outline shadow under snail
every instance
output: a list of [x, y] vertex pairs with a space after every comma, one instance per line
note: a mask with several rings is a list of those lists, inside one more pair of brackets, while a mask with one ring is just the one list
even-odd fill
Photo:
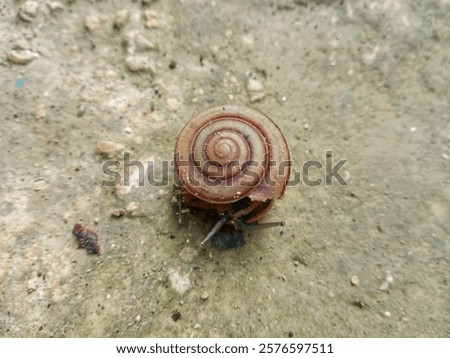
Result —
[[[210, 108], [193, 116], [180, 132], [175, 149], [175, 168], [181, 192], [181, 204], [185, 207], [212, 210], [220, 217], [201, 244], [203, 246], [211, 239], [217, 238], [226, 240], [233, 236], [243, 241], [241, 230], [265, 228], [284, 225], [284, 222], [259, 223], [257, 222], [271, 209], [276, 199], [282, 197], [289, 179], [291, 169], [290, 152], [284, 136], [276, 124], [264, 114], [254, 109], [241, 105], [224, 105]], [[232, 224], [232, 230], [226, 230]]]

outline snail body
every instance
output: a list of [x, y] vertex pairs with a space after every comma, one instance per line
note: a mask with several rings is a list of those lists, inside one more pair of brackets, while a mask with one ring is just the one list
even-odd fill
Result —
[[224, 105], [210, 108], [195, 115], [185, 126], [180, 133], [175, 148], [175, 166], [181, 189], [182, 206], [214, 210], [221, 216], [223, 223], [233, 223], [250, 224], [255, 223], [270, 210], [276, 200], [283, 195], [289, 178], [291, 166], [289, 148], [283, 135], [278, 127], [269, 117], [258, 111], [242, 105]]

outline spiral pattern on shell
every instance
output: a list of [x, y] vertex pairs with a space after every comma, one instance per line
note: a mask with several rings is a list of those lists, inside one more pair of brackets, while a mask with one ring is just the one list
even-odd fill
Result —
[[[261, 112], [241, 105], [226, 105], [210, 108], [194, 116], [182, 130], [178, 138], [175, 150], [175, 166], [182, 185], [192, 195], [204, 201], [215, 204], [233, 203], [247, 196], [253, 200], [264, 201], [278, 198], [283, 194], [290, 172], [290, 159], [289, 150], [283, 135], [274, 122]], [[279, 163], [284, 163], [281, 169]]]

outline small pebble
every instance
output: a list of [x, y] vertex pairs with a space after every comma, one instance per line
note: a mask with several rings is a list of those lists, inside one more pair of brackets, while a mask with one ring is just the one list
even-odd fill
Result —
[[82, 117], [86, 112], [87, 106], [86, 104], [83, 104], [79, 105], [77, 112], [77, 117]]
[[393, 284], [394, 280], [390, 273], [389, 274], [389, 270], [386, 274], [386, 276], [383, 282], [380, 286], [379, 289], [383, 291], [387, 291], [390, 287]]
[[160, 24], [159, 23], [159, 17], [157, 13], [153, 10], [147, 10], [145, 13], [146, 22], [145, 23], [145, 27], [148, 28], [158, 28]]
[[29, 294], [35, 291], [37, 291], [36, 290], [38, 286], [38, 282], [37, 277], [32, 277], [34, 278], [30, 278], [27, 282], [27, 293]]
[[97, 154], [101, 154], [109, 158], [115, 157], [114, 156], [125, 149], [125, 147], [123, 144], [110, 141], [104, 141], [97, 144], [95, 151]]
[[132, 30], [125, 32], [122, 38], [122, 44], [129, 48], [130, 47], [134, 46], [134, 42], [137, 35], [138, 37], [139, 31], [137, 30]]
[[22, 65], [27, 64], [33, 60], [39, 57], [39, 55], [35, 52], [28, 50], [13, 50], [11, 51], [10, 51], [7, 57], [8, 61], [14, 64], [18, 64]]
[[385, 311], [384, 314], [386, 317], [391, 317], [391, 313], [389, 311]]
[[95, 15], [90, 15], [86, 17], [85, 21], [85, 25], [86, 29], [92, 32], [99, 30], [107, 21], [108, 17], [104, 15], [100, 15], [94, 14]]
[[250, 78], [248, 82], [247, 89], [249, 91], [256, 92], [261, 91], [263, 90], [263, 86], [262, 82], [255, 79]]
[[355, 275], [351, 277], [350, 281], [353, 286], [358, 286], [359, 284], [359, 280], [358, 276]]
[[137, 217], [142, 216], [142, 209], [140, 204], [136, 202], [131, 202], [127, 205], [126, 210], [132, 217]]
[[135, 38], [134, 44], [136, 48], [137, 51], [158, 50], [159, 46], [154, 42], [141, 35], [137, 35]]
[[63, 4], [57, 1], [47, 1], [47, 5], [51, 11], [52, 12], [62, 11], [64, 9]]
[[265, 98], [265, 93], [263, 92], [259, 92], [261, 93], [256, 93], [250, 96], [250, 101], [251, 103], [260, 102]]
[[126, 63], [130, 71], [135, 72], [146, 72], [152, 74], [156, 73], [155, 72], [155, 65], [154, 61], [149, 58], [145, 56], [128, 56], [126, 60]]
[[183, 103], [179, 101], [175, 98], [168, 98], [166, 102], [167, 105], [170, 110], [175, 111], [180, 108], [180, 107], [182, 104]]
[[450, 157], [447, 153], [443, 153], [442, 156], [445, 160], [449, 160], [450, 158]]
[[141, 320], [141, 316], [139, 315], [138, 314], [135, 318], [135, 321], [138, 322]]
[[366, 308], [368, 307], [366, 303], [359, 299], [357, 299], [353, 301], [352, 300], [351, 304], [357, 307], [362, 308]]
[[67, 223], [71, 216], [69, 212], [67, 212], [63, 214], [62, 219], [65, 223]]
[[34, 190], [37, 191], [43, 191], [47, 189], [49, 185], [48, 184], [45, 180], [41, 179], [39, 180], [37, 180], [34, 184]]
[[122, 40], [124, 44], [127, 48], [127, 53], [132, 55], [136, 52], [140, 52], [150, 50], [158, 50], [159, 46], [154, 42], [145, 37], [146, 36], [141, 35], [139, 31], [135, 30], [132, 30], [125, 33]]
[[206, 301], [208, 299], [209, 295], [207, 291], [205, 291], [200, 295], [202, 296], [200, 296], [202, 300]]
[[36, 119], [43, 119], [47, 117], [47, 107], [45, 103], [37, 103], [34, 107], [32, 111], [32, 113]]
[[411, 133], [412, 132], [416, 132], [416, 130], [417, 128], [413, 126], [413, 127], [410, 128]]
[[252, 45], [253, 45], [255, 41], [254, 37], [250, 34], [245, 34], [241, 36], [242, 41], [247, 45], [251, 46]]
[[130, 127], [125, 127], [124, 130], [127, 134], [131, 134], [132, 132], [132, 128]]
[[117, 12], [114, 21], [114, 27], [118, 29], [122, 28], [126, 23], [128, 21], [129, 13], [127, 9], [124, 9]]
[[18, 50], [27, 50], [31, 47], [30, 46], [29, 42], [25, 39], [19, 39], [15, 41], [13, 45], [13, 49]]
[[111, 212], [111, 216], [114, 217], [121, 217], [127, 214], [126, 210], [119, 208], [117, 209], [116, 209]]
[[20, 19], [24, 21], [31, 22], [36, 15], [37, 11], [39, 7], [39, 3], [37, 1], [33, 1], [29, 0], [31, 1], [26, 1], [19, 9], [18, 15]]

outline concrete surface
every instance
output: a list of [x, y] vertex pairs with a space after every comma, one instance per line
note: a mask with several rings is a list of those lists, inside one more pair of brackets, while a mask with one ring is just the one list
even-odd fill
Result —
[[[158, 1], [4, 0], [0, 6], [0, 121], [0, 336], [7, 337], [262, 337], [317, 336], [340, 337], [450, 337], [450, 210], [450, 108], [449, 104], [450, 4], [449, 0], [261, 1], [178, 0]], [[285, 219], [287, 226], [245, 235], [246, 245], [236, 250], [224, 251], [198, 247], [212, 223], [207, 217], [185, 213], [179, 225], [172, 185], [161, 187], [146, 186], [121, 192], [102, 185], [105, 156], [121, 160], [123, 150], [131, 151], [131, 159], [171, 160], [177, 135], [190, 116], [210, 106], [225, 103], [245, 103], [268, 114], [285, 132], [298, 173], [307, 160], [325, 161], [325, 151], [333, 151], [333, 161], [347, 160], [341, 172], [348, 185], [291, 186], [266, 219]], [[91, 255], [79, 248], [71, 232], [76, 222], [98, 232], [102, 255]], [[117, 218], [110, 215], [120, 208], [127, 214]], [[315, 178], [324, 178], [324, 168], [313, 172]]]

